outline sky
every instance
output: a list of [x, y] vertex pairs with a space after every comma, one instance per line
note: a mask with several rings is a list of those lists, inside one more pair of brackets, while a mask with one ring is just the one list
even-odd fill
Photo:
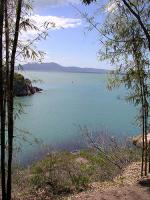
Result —
[[[87, 67], [103, 69], [103, 68], [108, 69], [112, 68], [109, 63], [98, 61], [98, 51], [100, 47], [100, 43], [98, 37], [98, 33], [95, 31], [88, 31], [87, 26], [88, 28], [88, 24], [81, 16], [81, 15], [74, 7], [78, 8], [81, 11], [85, 13], [86, 11], [91, 17], [95, 9], [95, 5], [86, 6], [81, 3], [80, 0], [35, 0], [33, 3], [33, 12], [31, 17], [39, 26], [46, 21], [54, 23], [56, 27], [50, 30], [47, 39], [42, 41], [38, 42], [38, 48], [47, 53], [43, 62], [55, 62], [60, 64], [64, 66], [70, 66]], [[31, 37], [36, 33], [31, 31], [24, 34], [24, 37]], [[98, 19], [101, 23], [103, 19], [100, 15]]]

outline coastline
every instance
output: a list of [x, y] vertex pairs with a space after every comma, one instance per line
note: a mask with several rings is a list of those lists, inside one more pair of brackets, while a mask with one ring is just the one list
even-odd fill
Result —
[[32, 83], [30, 79], [24, 78], [25, 77], [21, 74], [17, 73], [15, 73], [14, 86], [14, 96], [20, 97], [34, 95], [32, 94], [38, 93], [42, 91], [42, 89], [32, 85]]

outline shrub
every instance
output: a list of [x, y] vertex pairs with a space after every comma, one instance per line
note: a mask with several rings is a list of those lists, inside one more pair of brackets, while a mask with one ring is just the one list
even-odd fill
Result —
[[30, 179], [30, 183], [33, 188], [36, 187], [36, 188], [43, 187], [48, 187], [50, 191], [54, 194], [59, 194], [71, 192], [76, 191], [74, 190], [80, 191], [84, 189], [88, 186], [89, 181], [88, 172], [89, 169], [82, 164], [77, 163], [75, 160], [77, 156], [72, 154], [68, 152], [65, 152], [61, 153], [51, 154], [41, 161], [40, 161], [32, 166], [30, 170], [31, 174]]
[[20, 175], [16, 182], [19, 184], [19, 178], [20, 180], [20, 185], [25, 187], [31, 188], [32, 194], [39, 189], [43, 191], [46, 190], [50, 194], [56, 196], [86, 190], [91, 182], [100, 181], [110, 181], [120, 173], [121, 173], [123, 167], [133, 161], [136, 161], [140, 159], [140, 154], [138, 149], [134, 147], [130, 144], [126, 145], [118, 144], [115, 140], [115, 143], [107, 144], [107, 148], [101, 148], [101, 143], [96, 143], [100, 149], [92, 147], [81, 151], [76, 153], [64, 152], [51, 153], [41, 160], [37, 162], [32, 165], [26, 170], [22, 170], [24, 175]]

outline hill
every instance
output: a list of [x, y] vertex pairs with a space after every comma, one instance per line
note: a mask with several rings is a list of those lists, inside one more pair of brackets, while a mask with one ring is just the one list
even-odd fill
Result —
[[40, 64], [36, 63], [30, 63], [23, 65], [23, 69], [26, 71], [45, 71], [62, 72], [79, 73], [97, 73], [104, 74], [109, 72], [109, 70], [101, 69], [92, 68], [88, 68], [72, 67], [66, 67], [56, 63], [52, 62], [50, 63], [44, 63]]

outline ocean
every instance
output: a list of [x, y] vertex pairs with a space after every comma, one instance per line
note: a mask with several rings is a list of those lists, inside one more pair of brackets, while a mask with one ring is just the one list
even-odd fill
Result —
[[[78, 73], [41, 72], [29, 71], [22, 73], [28, 78], [32, 80], [33, 84], [43, 89], [43, 91], [34, 95], [25, 97], [20, 97], [16, 98], [16, 105], [22, 105], [23, 111], [19, 118], [17, 117], [15, 121], [15, 133], [18, 137], [16, 137], [17, 143], [21, 149], [21, 155], [20, 160], [32, 160], [34, 156], [39, 156], [34, 152], [47, 151], [44, 149], [49, 148], [55, 150], [60, 149], [73, 151], [82, 147], [85, 145], [86, 137], [82, 130], [84, 128], [90, 130], [90, 133], [97, 133], [106, 132], [111, 135], [116, 137], [123, 136], [130, 136], [138, 134], [139, 130], [135, 122], [135, 118], [137, 111], [133, 105], [126, 102], [125, 103], [124, 96], [128, 93], [124, 87], [110, 91], [107, 88], [107, 81], [108, 75], [102, 74]], [[41, 142], [36, 143], [37, 141]]]

